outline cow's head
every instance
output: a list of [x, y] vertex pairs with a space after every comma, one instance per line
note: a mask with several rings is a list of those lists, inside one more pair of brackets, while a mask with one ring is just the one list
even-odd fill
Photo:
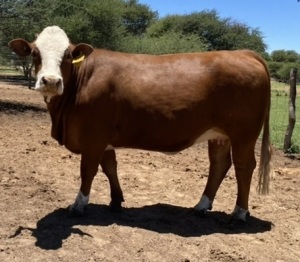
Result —
[[69, 40], [65, 32], [57, 26], [50, 26], [52, 27], [47, 27], [41, 32], [33, 43], [29, 43], [23, 39], [15, 39], [9, 42], [9, 46], [15, 53], [21, 57], [32, 55], [35, 67], [36, 79], [35, 89], [40, 92], [48, 101], [51, 97], [62, 94], [64, 90], [64, 86], [71, 76], [71, 69], [75, 66], [72, 62], [80, 57], [86, 57], [93, 51], [93, 47], [89, 45], [85, 44], [72, 45]]

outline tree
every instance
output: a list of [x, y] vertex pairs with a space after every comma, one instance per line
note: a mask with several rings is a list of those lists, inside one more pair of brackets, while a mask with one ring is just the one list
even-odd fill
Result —
[[295, 62], [299, 61], [299, 55], [298, 53], [292, 50], [275, 50], [271, 53], [271, 57], [272, 61], [279, 62]]
[[280, 49], [282, 50], [274, 50], [270, 55], [270, 61], [268, 61], [268, 65], [271, 77], [280, 81], [288, 81], [291, 67], [292, 68], [300, 68], [300, 56], [296, 51], [292, 50], [286, 50]]
[[125, 8], [122, 18], [123, 16], [123, 23], [125, 27], [128, 34], [131, 34], [136, 36], [140, 36], [145, 33], [150, 24], [158, 18], [158, 13], [151, 10], [148, 5], [138, 3], [138, 0], [128, 0], [126, 1], [125, 2]]
[[278, 80], [286, 82], [288, 82], [290, 78], [290, 74], [291, 68], [300, 68], [300, 63], [281, 63], [281, 65], [277, 72], [278, 78]]
[[218, 14], [215, 10], [211, 11], [206, 11], [198, 12], [187, 15], [174, 15], [168, 16], [159, 20], [150, 26], [148, 32], [152, 36], [160, 36], [169, 31], [174, 31], [183, 34], [196, 34], [207, 46], [209, 50], [231, 50], [248, 48], [264, 54], [266, 47], [261, 33], [258, 28], [253, 29], [246, 25], [233, 20], [230, 18], [220, 18]]
[[39, 33], [44, 27], [55, 24], [63, 28], [73, 42], [87, 42], [96, 47], [108, 48], [113, 50], [118, 49], [118, 44], [124, 35], [128, 34], [139, 35], [143, 34], [152, 21], [157, 20], [157, 12], [152, 11], [147, 5], [140, 4], [137, 0], [91, 0], [87, 1], [77, 0], [28, 0], [24, 1], [16, 0], [0, 0], [0, 15], [2, 19], [0, 26], [0, 31], [5, 32], [5, 36], [6, 40], [16, 37], [21, 37], [33, 41], [36, 33]]
[[142, 37], [128, 36], [123, 39], [121, 50], [122, 51], [133, 53], [156, 54], [156, 55], [165, 54], [179, 53], [186, 52], [195, 52], [206, 51], [207, 49], [204, 43], [200, 41], [199, 37], [193, 34], [189, 35], [183, 35], [174, 31], [170, 31], [160, 36], [155, 37], [148, 35]]
[[86, 42], [96, 47], [112, 49], [117, 49], [118, 43], [124, 32], [124, 28], [122, 25], [123, 2], [119, 0], [101, 0], [103, 1], [91, 0], [87, 1], [73, 0], [71, 5], [68, 0], [62, 0], [60, 4], [56, 6], [55, 12], [52, 13], [52, 23], [56, 24], [64, 29], [71, 40], [75, 43], [82, 42]]
[[201, 40], [205, 42], [209, 49], [211, 50], [215, 49], [215, 46], [219, 45], [219, 36], [224, 30], [223, 24], [219, 21], [217, 13], [214, 11], [206, 12], [208, 11], [204, 11], [199, 13], [194, 13], [187, 15], [170, 15], [163, 18], [158, 21], [151, 26], [148, 31], [151, 36], [161, 36], [167, 32], [174, 31], [183, 35], [189, 35], [194, 34], [198, 36]]
[[21, 37], [31, 41], [35, 40], [35, 35], [41, 31], [44, 27], [55, 24], [63, 28], [74, 43], [87, 42], [95, 47], [134, 52], [167, 53], [212, 50], [230, 50], [246, 48], [258, 51], [262, 54], [266, 54], [262, 35], [258, 28], [253, 29], [246, 25], [228, 18], [221, 18], [215, 10], [198, 12], [185, 15], [173, 15], [158, 19], [158, 13], [150, 9], [148, 5], [142, 4], [137, 0], [91, 0], [87, 1], [77, 0], [0, 0], [0, 16], [4, 18], [0, 25], [1, 41], [6, 42], [16, 37]]
[[283, 63], [271, 61], [268, 61], [268, 67], [270, 74], [271, 78], [278, 80], [282, 78], [281, 77], [278, 72], [281, 68], [283, 64]]
[[40, 1], [36, 0], [29, 0], [25, 1], [15, 0], [0, 0], [1, 7], [2, 13], [4, 17], [1, 22], [0, 27], [4, 37], [8, 39], [18, 37], [22, 37], [27, 39], [31, 41], [35, 38], [35, 34], [37, 34], [44, 27], [52, 23], [52, 14], [55, 9], [60, 3], [62, 1], [56, 0], [51, 1], [43, 0]]
[[227, 23], [228, 27], [225, 29], [225, 33], [221, 37], [223, 40], [223, 49], [228, 50], [247, 49], [254, 50], [262, 54], [264, 53], [266, 49], [266, 45], [264, 44], [262, 34], [259, 30], [258, 28], [251, 28], [245, 24], [243, 24], [233, 21], [228, 21]]
[[286, 51], [287, 55], [287, 61], [292, 62], [300, 62], [300, 56], [296, 51], [292, 50], [288, 50]]

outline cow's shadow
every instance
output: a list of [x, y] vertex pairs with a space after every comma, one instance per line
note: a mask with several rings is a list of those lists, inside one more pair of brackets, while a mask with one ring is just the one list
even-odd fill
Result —
[[207, 235], [218, 233], [230, 234], [249, 233], [257, 233], [270, 231], [273, 223], [250, 216], [246, 225], [238, 226], [233, 226], [227, 223], [230, 217], [229, 215], [222, 212], [211, 212], [204, 218], [196, 214], [193, 209], [166, 204], [157, 204], [135, 208], [124, 208], [121, 213], [114, 213], [105, 205], [88, 204], [88, 212], [86, 216], [77, 218], [68, 216], [68, 210], [63, 208], [57, 209], [47, 215], [38, 221], [36, 228], [28, 228], [20, 226], [10, 238], [18, 236], [24, 230], [30, 230], [36, 239], [36, 246], [45, 249], [58, 249], [62, 247], [63, 240], [68, 238], [71, 234], [90, 235], [75, 226], [86, 225], [92, 225], [100, 227], [104, 227], [114, 224], [131, 227], [136, 227], [157, 232], [162, 234], [166, 233], [170, 233], [185, 237], [191, 237]]

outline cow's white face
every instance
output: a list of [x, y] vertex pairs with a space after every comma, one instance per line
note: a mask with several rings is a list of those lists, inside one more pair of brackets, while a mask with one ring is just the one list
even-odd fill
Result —
[[[65, 32], [60, 28], [56, 26], [52, 26], [44, 29], [38, 36], [35, 42], [36, 47], [39, 53], [37, 59], [41, 59], [40, 67], [37, 71], [35, 89], [43, 94], [48, 99], [55, 95], [62, 95], [64, 87], [63, 79], [60, 67], [65, 54], [65, 52], [68, 48], [70, 43], [68, 38]], [[33, 54], [34, 60], [35, 58], [34, 52]]]
[[[45, 97], [47, 102], [50, 102], [51, 97], [63, 94], [64, 88], [64, 84], [67, 85], [72, 77], [71, 75], [74, 68], [72, 61], [76, 64], [78, 60], [83, 60], [77, 58], [84, 58], [90, 55], [93, 51], [93, 47], [83, 43], [76, 45], [71, 44], [65, 32], [57, 26], [53, 26], [49, 27], [46, 27], [38, 36], [35, 42], [30, 43], [25, 40], [20, 38], [11, 40], [8, 45], [15, 53], [21, 57], [32, 55], [35, 66], [36, 78], [36, 82], [35, 89], [40, 92]], [[75, 67], [78, 68], [78, 63]]]

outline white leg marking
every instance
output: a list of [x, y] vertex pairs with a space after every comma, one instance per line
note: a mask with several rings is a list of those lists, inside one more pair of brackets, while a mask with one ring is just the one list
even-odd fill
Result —
[[209, 200], [209, 199], [206, 195], [202, 195], [202, 196], [199, 202], [194, 208], [195, 209], [198, 211], [207, 213], [207, 210], [211, 210], [212, 209], [212, 205], [213, 201]]
[[232, 215], [234, 219], [237, 219], [241, 220], [246, 221], [246, 218], [249, 213], [248, 210], [246, 210], [236, 205], [233, 212], [232, 211]]
[[80, 190], [76, 198], [75, 203], [70, 206], [70, 211], [72, 211], [77, 212], [82, 214], [84, 213], [84, 209], [88, 203], [89, 201], [89, 194], [88, 196], [84, 196]]

